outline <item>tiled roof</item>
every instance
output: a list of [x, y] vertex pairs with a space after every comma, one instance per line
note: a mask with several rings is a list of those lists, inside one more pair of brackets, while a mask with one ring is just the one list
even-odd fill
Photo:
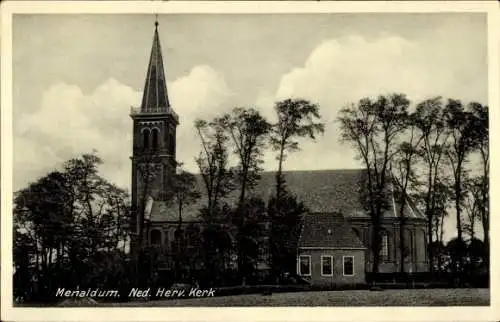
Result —
[[[361, 188], [366, 179], [364, 170], [349, 170], [288, 171], [284, 172], [287, 189], [298, 197], [308, 208], [313, 213], [340, 213], [345, 217], [367, 218], [367, 214], [363, 207], [361, 199]], [[275, 193], [275, 172], [263, 172], [259, 183], [249, 195], [260, 197], [267, 201], [270, 196]], [[163, 201], [155, 201], [152, 208], [152, 221], [169, 221], [178, 220], [178, 210], [174, 207], [168, 207]], [[192, 221], [197, 219], [199, 209], [207, 203], [206, 198], [202, 197], [194, 204], [184, 206], [183, 220]], [[411, 203], [411, 207], [407, 205], [404, 212], [405, 217], [414, 218], [425, 218], [421, 212]], [[394, 200], [389, 200], [390, 208], [383, 213], [385, 218], [398, 217], [399, 209]], [[198, 190], [203, 196], [205, 191], [201, 176], [197, 175], [197, 184]], [[234, 192], [227, 198], [228, 203], [233, 204], [237, 201], [238, 193]]]
[[305, 216], [302, 230], [299, 242], [299, 247], [304, 248], [312, 247], [319, 248], [358, 249], [364, 249], [365, 247], [359, 239], [354, 233], [349, 225], [341, 215], [337, 214], [316, 214], [312, 213]]

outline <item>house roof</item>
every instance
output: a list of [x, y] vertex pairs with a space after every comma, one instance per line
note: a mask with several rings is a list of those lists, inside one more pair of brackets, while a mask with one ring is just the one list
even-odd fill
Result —
[[[366, 171], [357, 169], [338, 170], [294, 171], [287, 171], [283, 173], [286, 181], [286, 186], [289, 191], [297, 196], [307, 207], [311, 213], [340, 213], [347, 218], [368, 218], [368, 214], [364, 209], [361, 196], [362, 185], [366, 180]], [[250, 192], [248, 196], [260, 197], [267, 201], [270, 196], [275, 193], [275, 172], [263, 172], [257, 186]], [[163, 201], [154, 201], [151, 210], [151, 221], [178, 221], [178, 209], [174, 206], [169, 206]], [[202, 196], [196, 203], [184, 206], [182, 217], [183, 221], [194, 221], [198, 219], [199, 209], [207, 203], [206, 198]], [[404, 216], [408, 218], [418, 218], [425, 219], [424, 215], [415, 207], [414, 203], [408, 202], [404, 210]], [[384, 218], [399, 218], [399, 208], [391, 193], [390, 208], [383, 213]], [[197, 190], [204, 196], [204, 187], [201, 176], [197, 174]], [[236, 202], [238, 195], [237, 190], [225, 199], [230, 204]]]
[[351, 228], [342, 215], [338, 214], [309, 214], [305, 216], [302, 230], [299, 241], [299, 248], [316, 248], [353, 249], [365, 249], [365, 247], [359, 239], [354, 233]]

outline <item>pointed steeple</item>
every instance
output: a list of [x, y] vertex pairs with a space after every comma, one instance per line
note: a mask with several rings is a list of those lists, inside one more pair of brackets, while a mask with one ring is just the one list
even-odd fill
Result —
[[170, 105], [168, 95], [161, 48], [159, 39], [158, 28], [158, 21], [155, 21], [155, 28], [150, 58], [147, 73], [144, 89], [141, 107], [141, 112], [163, 112], [169, 109]]

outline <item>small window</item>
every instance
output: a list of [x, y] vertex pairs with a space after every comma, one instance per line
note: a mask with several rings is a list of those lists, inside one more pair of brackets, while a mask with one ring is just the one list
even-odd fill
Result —
[[322, 270], [321, 272], [322, 276], [333, 276], [333, 257], [328, 255], [324, 255], [326, 256], [321, 256], [322, 266]]
[[354, 274], [354, 257], [352, 256], [344, 256], [343, 259], [343, 275], [346, 276], [353, 276]]
[[310, 276], [311, 274], [311, 257], [308, 255], [301, 255], [299, 258], [299, 275], [306, 276]]

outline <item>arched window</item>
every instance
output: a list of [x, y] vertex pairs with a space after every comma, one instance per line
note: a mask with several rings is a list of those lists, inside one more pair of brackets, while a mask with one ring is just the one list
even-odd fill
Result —
[[161, 245], [161, 240], [162, 236], [161, 232], [157, 229], [152, 229], [150, 233], [150, 241], [151, 245]]
[[146, 128], [147, 129], [143, 129], [142, 133], [143, 139], [143, 147], [144, 149], [148, 149], [149, 148], [150, 134], [150, 130]]
[[165, 238], [165, 245], [167, 245], [167, 249], [168, 251], [172, 251], [174, 245], [173, 245], [175, 237], [175, 232], [176, 228], [175, 227], [171, 227], [166, 231]]
[[362, 242], [363, 242], [363, 239], [361, 235], [360, 236], [360, 232], [359, 230], [355, 228], [351, 228], [352, 231], [358, 239]]
[[428, 241], [427, 240], [426, 231], [423, 229], [421, 229], [421, 232], [422, 244], [418, 246], [421, 247], [423, 251], [423, 255], [422, 258], [425, 262], [428, 258], [428, 253], [427, 246]]
[[380, 256], [383, 261], [387, 261], [389, 256], [389, 239], [388, 232], [384, 230], [382, 230], [381, 233], [381, 241]]
[[411, 230], [407, 229], [405, 229], [404, 236], [404, 254], [405, 262], [411, 262], [413, 259], [413, 235]]
[[175, 150], [175, 138], [173, 132], [172, 132], [169, 139], [170, 143], [169, 151], [170, 151], [169, 153], [173, 155]]
[[152, 130], [152, 148], [154, 149], [158, 149], [158, 145], [159, 133], [158, 128], [157, 130], [156, 128]]

